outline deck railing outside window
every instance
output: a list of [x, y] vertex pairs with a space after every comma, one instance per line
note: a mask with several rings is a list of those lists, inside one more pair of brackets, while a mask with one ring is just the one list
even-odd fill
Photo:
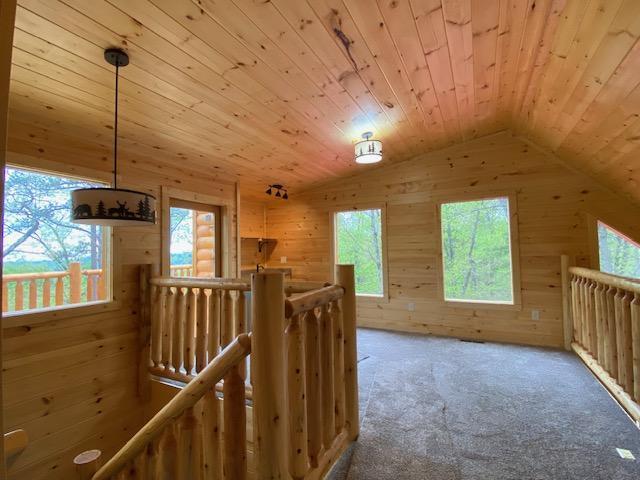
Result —
[[2, 312], [12, 312], [44, 308], [102, 300], [106, 298], [105, 276], [102, 269], [92, 269], [82, 270], [80, 262], [71, 262], [67, 271], [57, 271], [13, 274], [3, 275], [2, 281], [3, 289], [3, 299]]

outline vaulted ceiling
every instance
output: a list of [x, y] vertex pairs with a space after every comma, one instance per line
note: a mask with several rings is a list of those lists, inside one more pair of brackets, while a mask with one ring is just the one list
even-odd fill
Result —
[[75, 162], [92, 155], [104, 161], [112, 145], [114, 69], [103, 61], [103, 49], [117, 45], [129, 52], [132, 63], [121, 71], [121, 155], [154, 159], [159, 153], [177, 163], [221, 170], [238, 177], [243, 185], [256, 192], [272, 181], [297, 189], [355, 170], [352, 142], [367, 129], [383, 140], [386, 163], [508, 127], [557, 153], [560, 158], [640, 202], [640, 43], [640, 0], [18, 0], [11, 89], [10, 148], [22, 154], [43, 155], [44, 145], [53, 138], [60, 141], [55, 153]]

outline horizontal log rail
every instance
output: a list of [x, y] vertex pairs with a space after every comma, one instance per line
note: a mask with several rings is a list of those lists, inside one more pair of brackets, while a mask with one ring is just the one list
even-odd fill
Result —
[[285, 300], [285, 317], [290, 318], [293, 316], [322, 306], [330, 304], [336, 300], [340, 299], [344, 294], [344, 288], [336, 285], [331, 286], [327, 286], [320, 289], [306, 292]]
[[619, 402], [636, 421], [640, 421], [640, 283], [602, 272], [585, 268], [566, 266], [563, 275], [563, 295], [566, 299], [569, 312], [566, 318], [566, 327], [572, 338], [571, 347], [581, 358]]
[[106, 284], [103, 269], [90, 269], [82, 270], [79, 262], [71, 262], [67, 271], [61, 271], [39, 272], [3, 275], [2, 280], [3, 295], [2, 312], [16, 312], [40, 308], [44, 308], [102, 300], [106, 299]]
[[[206, 478], [222, 478], [214, 474], [222, 471], [235, 473], [227, 477], [241, 480], [246, 477], [246, 428], [244, 387], [239, 368], [251, 350], [250, 335], [242, 334], [233, 341], [186, 386], [125, 444], [123, 448], [92, 476], [93, 480], [115, 480], [123, 470], [135, 470], [134, 478], [142, 480], [160, 478], [200, 478], [203, 470], [212, 472]], [[220, 421], [219, 400], [216, 396], [214, 386], [225, 378], [225, 395], [223, 400], [224, 424], [224, 438], [216, 426]]]

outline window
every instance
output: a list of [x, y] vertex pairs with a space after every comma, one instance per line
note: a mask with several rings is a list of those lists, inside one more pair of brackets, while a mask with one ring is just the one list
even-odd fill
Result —
[[109, 295], [108, 246], [108, 229], [99, 226], [73, 224], [70, 220], [70, 192], [76, 188], [103, 187], [104, 184], [41, 172], [11, 167], [5, 169], [3, 258], [3, 312], [12, 312], [83, 303], [107, 299]]
[[219, 207], [171, 198], [169, 219], [170, 239], [169, 251], [170, 259], [170, 276], [205, 277], [221, 277], [220, 238], [220, 211]]
[[382, 297], [385, 293], [384, 269], [386, 260], [383, 255], [382, 216], [382, 209], [371, 209], [367, 210], [345, 211], [335, 213], [335, 256], [338, 264], [355, 264], [355, 272], [356, 294]]
[[599, 221], [597, 222], [598, 232], [598, 239], [599, 261], [601, 271], [621, 276], [635, 278], [640, 278], [640, 245], [621, 233]]
[[446, 301], [510, 304], [514, 304], [514, 291], [509, 198], [505, 197], [450, 203], [443, 203], [440, 207], [444, 296]]

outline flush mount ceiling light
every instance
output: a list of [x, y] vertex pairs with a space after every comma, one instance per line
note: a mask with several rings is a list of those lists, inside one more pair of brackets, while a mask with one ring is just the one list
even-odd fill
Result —
[[285, 200], [288, 200], [289, 196], [288, 197], [287, 189], [282, 186], [284, 185], [276, 184], [272, 184], [268, 186], [268, 188], [265, 193], [271, 196], [274, 189], [276, 191], [275, 196], [276, 197], [281, 198]]
[[361, 137], [365, 140], [360, 141], [355, 144], [355, 161], [359, 164], [369, 164], [376, 163], [382, 160], [382, 142], [378, 140], [372, 140], [373, 132], [365, 132]]
[[146, 193], [132, 190], [117, 188], [117, 160], [118, 118], [119, 68], [129, 64], [129, 57], [124, 51], [117, 49], [107, 49], [104, 54], [105, 60], [115, 67], [115, 94], [114, 147], [113, 188], [92, 188], [78, 189], [71, 192], [72, 208], [71, 214], [73, 223], [110, 226], [127, 226], [156, 224], [156, 201], [155, 197]]

